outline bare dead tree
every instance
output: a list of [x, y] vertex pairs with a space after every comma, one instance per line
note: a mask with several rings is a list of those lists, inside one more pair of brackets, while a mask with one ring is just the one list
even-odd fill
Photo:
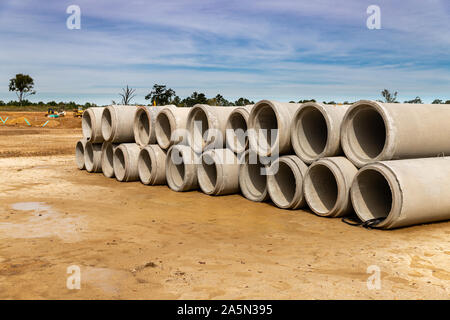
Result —
[[122, 105], [126, 105], [130, 104], [131, 101], [135, 96], [134, 92], [135, 94], [136, 89], [130, 88], [129, 88], [127, 84], [126, 88], [122, 88], [122, 93], [119, 93], [119, 94], [122, 98]]

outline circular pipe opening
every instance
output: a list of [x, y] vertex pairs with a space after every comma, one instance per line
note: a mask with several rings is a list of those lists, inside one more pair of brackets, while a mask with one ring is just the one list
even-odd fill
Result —
[[[264, 104], [260, 105], [259, 109], [255, 117], [254, 124], [254, 128], [256, 136], [257, 147], [265, 152], [271, 150], [276, 143], [278, 136], [278, 124], [277, 117], [275, 112], [270, 105]], [[273, 132], [271, 131], [276, 130]]]
[[94, 151], [92, 143], [87, 143], [85, 147], [85, 165], [87, 170], [90, 171], [93, 169], [94, 165]]
[[102, 119], [101, 121], [102, 125], [101, 129], [104, 140], [108, 141], [111, 139], [112, 131], [112, 115], [110, 110], [108, 109], [110, 108], [105, 108], [102, 114]]
[[258, 162], [254, 164], [244, 164], [242, 173], [244, 176], [244, 181], [246, 181], [244, 188], [250, 193], [256, 197], [260, 197], [266, 192], [267, 184], [267, 177], [261, 174], [261, 171], [264, 167], [264, 165]]
[[138, 133], [136, 138], [137, 138], [142, 146], [147, 145], [150, 139], [150, 123], [149, 118], [147, 113], [145, 109], [140, 109], [138, 112], [137, 133]]
[[296, 123], [297, 143], [304, 153], [310, 157], [315, 158], [319, 155], [324, 152], [328, 139], [328, 128], [326, 120], [321, 111], [313, 107], [306, 107], [299, 112], [297, 121]]
[[92, 136], [92, 119], [89, 111], [85, 111], [83, 114], [82, 119], [82, 129], [83, 135], [86, 139], [90, 139]]
[[126, 171], [126, 162], [124, 153], [122, 149], [121, 148], [117, 148], [114, 153], [113, 166], [114, 164], [114, 172], [116, 177], [119, 181], [123, 181], [125, 177]]
[[355, 210], [363, 221], [379, 218], [387, 218], [391, 211], [393, 203], [393, 194], [389, 182], [382, 173], [374, 169], [367, 169], [360, 172], [356, 177], [353, 183], [352, 190], [351, 188], [352, 201]]
[[161, 148], [166, 149], [170, 146], [171, 140], [172, 129], [173, 129], [171, 125], [170, 120], [166, 113], [162, 112], [160, 112], [157, 117], [156, 120], [156, 124], [155, 129], [156, 133], [156, 137]]
[[83, 143], [80, 141], [78, 141], [76, 145], [75, 156], [76, 162], [79, 169], [83, 169], [85, 167], [85, 163], [84, 148]]
[[217, 183], [217, 168], [213, 158], [207, 154], [202, 155], [202, 161], [200, 166], [198, 168], [198, 181], [202, 189], [205, 193], [210, 194], [214, 192], [215, 187]]
[[[168, 156], [169, 160], [167, 164], [168, 165], [167, 170], [168, 174], [167, 178], [174, 184], [176, 188], [181, 188], [183, 185], [185, 177], [185, 169], [184, 160], [182, 156], [182, 152], [176, 149], [172, 149], [172, 150]], [[173, 160], [174, 157], [181, 160], [180, 163], [176, 164]]]
[[238, 153], [246, 150], [248, 143], [248, 138], [246, 133], [247, 131], [247, 122], [244, 116], [239, 112], [235, 112], [230, 115], [227, 124], [227, 132], [226, 130], [227, 138], [227, 142], [229, 146], [233, 151]]
[[138, 162], [138, 170], [139, 176], [142, 182], [145, 183], [149, 183], [151, 178], [152, 168], [152, 161], [148, 150], [144, 149], [143, 148], [139, 155]]
[[205, 132], [209, 129], [209, 124], [207, 115], [202, 108], [197, 108], [193, 113], [190, 118], [189, 127], [190, 129], [191, 139], [193, 139], [193, 145], [199, 148], [203, 149], [207, 143], [207, 141], [204, 136]]
[[335, 175], [333, 173], [328, 167], [322, 164], [318, 164], [310, 167], [305, 179], [304, 191], [308, 204], [315, 213], [322, 214], [326, 214], [332, 210], [336, 204], [338, 197], [338, 186]]
[[102, 170], [104, 174], [108, 177], [112, 177], [114, 174], [113, 162], [114, 154], [114, 149], [112, 144], [108, 143], [105, 147], [105, 149], [102, 156]]
[[366, 160], [370, 160], [376, 158], [383, 150], [386, 143], [386, 126], [382, 115], [374, 108], [370, 106], [365, 106], [358, 109], [354, 109], [348, 133], [349, 143], [350, 146], [358, 156]]
[[280, 161], [278, 163], [279, 165], [277, 173], [273, 174], [273, 179], [271, 179], [271, 192], [270, 194], [273, 202], [282, 207], [288, 207], [294, 199], [294, 197], [296, 190], [296, 181], [295, 176], [292, 170], [289, 165], [284, 162]]

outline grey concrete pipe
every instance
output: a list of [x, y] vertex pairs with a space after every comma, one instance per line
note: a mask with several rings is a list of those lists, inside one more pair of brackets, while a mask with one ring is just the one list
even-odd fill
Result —
[[114, 143], [130, 143], [134, 142], [134, 133], [133, 131], [134, 119], [137, 107], [135, 106], [129, 106], [115, 105], [113, 106], [109, 106], [104, 109], [102, 115], [102, 133], [104, 140]]
[[450, 154], [450, 105], [426, 104], [388, 104], [372, 101], [362, 100], [352, 105], [345, 115], [342, 125], [341, 140], [342, 147], [346, 155], [357, 167], [361, 167], [374, 161], [416, 158], [433, 157]]
[[248, 119], [253, 105], [249, 105], [247, 106], [239, 107], [232, 111], [229, 116], [227, 120], [226, 127], [226, 146], [234, 152], [238, 154], [245, 152], [248, 148], [248, 135], [247, 131], [248, 127]]
[[87, 139], [93, 143], [102, 143], [104, 140], [102, 133], [102, 114], [105, 107], [92, 107], [87, 109], [83, 112], [82, 121], [82, 128], [83, 136]]
[[293, 117], [296, 111], [300, 108], [301, 104], [289, 103], [283, 103], [274, 101], [262, 100], [255, 104], [250, 113], [248, 124], [249, 129], [248, 134], [250, 147], [262, 156], [269, 156], [287, 154], [291, 153], [292, 149], [290, 134], [290, 129]]
[[156, 140], [158, 144], [162, 149], [166, 150], [170, 148], [173, 144], [187, 144], [186, 126], [187, 118], [190, 108], [179, 108], [175, 106], [166, 106], [159, 111], [156, 117], [155, 126], [155, 132]]
[[349, 109], [350, 105], [326, 105], [321, 103], [309, 102], [302, 105], [295, 114], [291, 127], [291, 140], [294, 151], [299, 158], [306, 163], [309, 164], [323, 157], [334, 157], [342, 154], [340, 142], [341, 123], [347, 110]]
[[305, 175], [304, 182], [304, 195], [307, 203], [313, 212], [320, 216], [329, 217], [341, 217], [353, 213], [350, 197], [350, 188], [353, 180], [358, 170], [346, 157], [331, 157], [329, 158], [323, 158], [313, 163], [308, 169]]
[[269, 195], [267, 189], [267, 177], [266, 173], [267, 167], [266, 165], [262, 163], [260, 158], [253, 150], [248, 150], [243, 154], [242, 163], [240, 167], [239, 178], [239, 185], [241, 190], [244, 197], [252, 201], [259, 202], [265, 201], [269, 200]]
[[80, 170], [84, 170], [85, 168], [85, 155], [84, 157], [85, 150], [85, 146], [87, 142], [87, 140], [85, 137], [77, 142], [75, 149], [75, 158], [77, 166]]
[[114, 151], [113, 164], [114, 170], [114, 174], [117, 180], [122, 182], [137, 181], [139, 180], [138, 165], [138, 158], [141, 148], [137, 144], [133, 143], [126, 143], [118, 145]]
[[102, 170], [101, 159], [102, 151], [101, 153], [102, 145], [103, 144], [95, 144], [90, 141], [88, 141], [85, 146], [85, 153], [84, 151], [85, 158], [85, 167], [87, 171], [92, 173], [101, 172]]
[[142, 183], [148, 185], [159, 185], [166, 184], [166, 172], [165, 168], [166, 164], [166, 152], [157, 145], [148, 145], [141, 150], [138, 159], [138, 169], [139, 177]]
[[388, 229], [450, 219], [450, 157], [435, 158], [414, 159], [391, 161], [383, 161], [370, 164], [360, 169], [352, 184], [351, 191], [351, 199], [356, 213], [363, 222], [379, 218], [383, 220], [374, 226], [381, 228]]
[[134, 139], [136, 143], [142, 147], [152, 144], [156, 144], [156, 140], [155, 127], [156, 117], [159, 111], [160, 111], [165, 107], [161, 106], [143, 106], [138, 108], [135, 115], [135, 119], [133, 121], [133, 125], [132, 129], [134, 133]]
[[199, 186], [204, 193], [210, 195], [223, 195], [237, 193], [239, 192], [239, 169], [240, 165], [237, 156], [229, 149], [212, 149], [204, 152], [201, 157], [201, 161], [197, 168], [197, 174]]
[[190, 109], [187, 120], [187, 126], [189, 143], [196, 153], [202, 153], [205, 149], [223, 148], [225, 145], [225, 133], [227, 120], [231, 112], [237, 108], [235, 107], [229, 107], [211, 106], [202, 104], [198, 104]]
[[114, 144], [105, 141], [102, 145], [102, 149], [101, 150], [102, 154], [101, 157], [101, 161], [102, 171], [105, 176], [109, 178], [114, 178], [114, 168], [113, 163], [114, 155], [114, 151], [118, 144]]
[[199, 161], [198, 157], [189, 146], [181, 145], [173, 145], [168, 151], [166, 159], [166, 178], [168, 186], [173, 190], [179, 192], [184, 191], [193, 190], [198, 188], [197, 169], [198, 161]]
[[268, 176], [267, 177], [267, 186], [270, 197], [274, 204], [280, 208], [287, 209], [297, 209], [305, 206], [306, 202], [305, 201], [303, 189], [304, 181], [304, 177], [308, 168], [306, 164], [300, 160], [297, 156], [291, 155], [287, 155], [281, 157], [274, 161], [270, 167]]

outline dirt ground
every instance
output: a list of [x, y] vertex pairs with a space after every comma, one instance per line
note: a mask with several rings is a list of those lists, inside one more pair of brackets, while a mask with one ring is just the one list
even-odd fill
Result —
[[[75, 143], [81, 135], [81, 129], [36, 129], [0, 126], [0, 299], [283, 299], [448, 299], [450, 295], [450, 221], [389, 231], [371, 230], [346, 225], [338, 219], [321, 218], [302, 210], [289, 211], [277, 209], [269, 203], [254, 203], [238, 195], [213, 197], [197, 192], [175, 193], [165, 186], [149, 187], [138, 182], [124, 183], [76, 169], [73, 155]], [[66, 287], [69, 266], [79, 266], [81, 273], [81, 289], [71, 290]], [[377, 266], [381, 272], [380, 288], [369, 290], [367, 280], [373, 274], [367, 272], [368, 266]]]

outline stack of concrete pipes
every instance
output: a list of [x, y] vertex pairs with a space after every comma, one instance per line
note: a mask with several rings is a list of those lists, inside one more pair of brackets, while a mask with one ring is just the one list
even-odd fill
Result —
[[277, 207], [285, 209], [299, 209], [308, 207], [320, 217], [344, 217], [356, 214], [362, 224], [377, 228], [388, 229], [450, 219], [450, 157], [444, 156], [450, 153], [450, 105], [389, 104], [363, 100], [351, 105], [326, 105], [314, 102], [299, 104], [263, 100], [245, 107], [196, 105], [191, 108], [181, 108], [171, 105], [159, 107], [115, 106], [88, 109], [84, 112], [82, 123], [84, 137], [76, 145], [76, 160], [79, 168], [92, 172], [101, 172], [120, 181], [140, 181], [146, 185], [167, 185], [174, 191], [202, 190], [205, 194], [214, 195], [241, 193], [249, 200], [260, 202], [271, 200]]

